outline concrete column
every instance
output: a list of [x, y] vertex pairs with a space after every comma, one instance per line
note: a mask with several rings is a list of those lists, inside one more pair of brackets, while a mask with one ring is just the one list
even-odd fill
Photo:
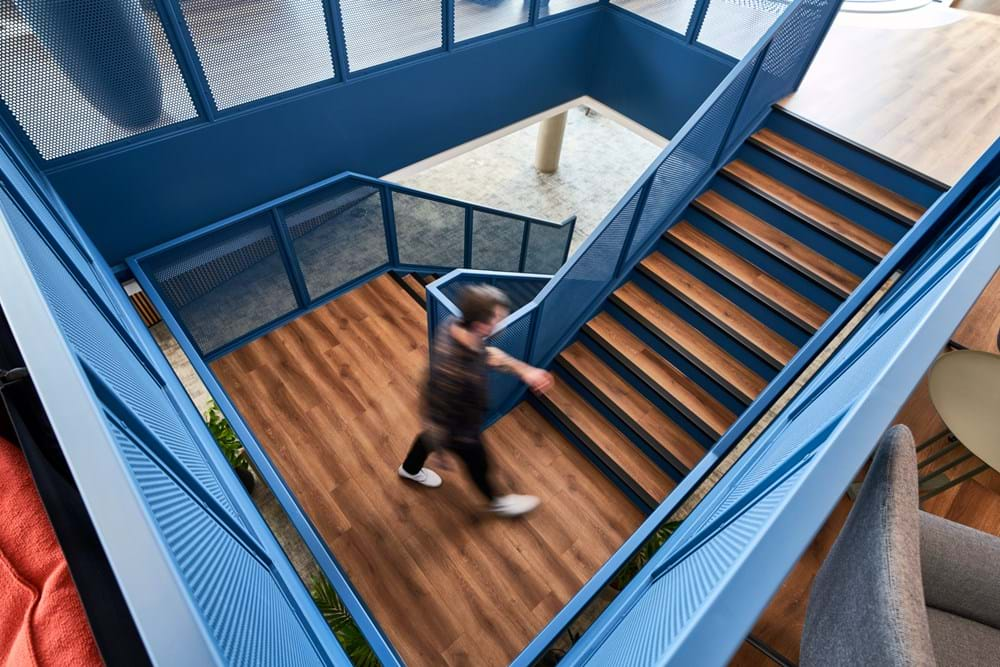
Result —
[[558, 169], [567, 119], [567, 113], [565, 111], [541, 122], [537, 139], [535, 165], [538, 170], [543, 173], [553, 173]]

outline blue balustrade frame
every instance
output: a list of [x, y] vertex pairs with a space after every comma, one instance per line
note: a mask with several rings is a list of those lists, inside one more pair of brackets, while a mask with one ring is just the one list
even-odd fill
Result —
[[[146, 647], [154, 662], [201, 664], [223, 664], [222, 652], [193, 598], [191, 587], [167, 548], [128, 464], [107, 427], [119, 424], [138, 436], [166, 472], [201, 504], [230, 536], [256, 561], [271, 571], [284, 599], [299, 615], [298, 620], [316, 650], [317, 663], [347, 667], [351, 662], [336, 641], [275, 538], [218, 449], [180, 383], [103, 260], [46, 181], [15, 147], [16, 143], [0, 129], [0, 172], [3, 182], [0, 217], [0, 263], [4, 268], [4, 280], [0, 284], [0, 299], [39, 396]], [[130, 353], [127, 359], [113, 359], [122, 364], [138, 363], [141, 370], [161, 390], [169, 408], [180, 419], [185, 435], [192, 438], [240, 520], [218, 511], [219, 502], [204, 490], [172, 451], [143, 422], [151, 416], [136, 414], [80, 355], [79, 342], [67, 340], [54, 315], [52, 296], [38, 285], [37, 267], [17, 239], [36, 236], [66, 274], [49, 276], [91, 304]], [[374, 646], [385, 664], [401, 664], [388, 644]], [[237, 628], [243, 620], [234, 616], [231, 624]]]
[[669, 519], [785, 392], [799, 375], [840, 332], [893, 274], [906, 268], [942, 233], [943, 229], [984, 196], [983, 192], [1000, 174], [1000, 141], [998, 141], [964, 174], [962, 178], [925, 212], [919, 220], [816, 332], [738, 418], [689, 473], [626, 541], [547, 625], [512, 664], [521, 667], [532, 664], [542, 653], [573, 621], [649, 538]]
[[[818, 47], [815, 43], [824, 38], [839, 8], [840, 0], [795, 0], [743, 60], [729, 73], [595, 230], [562, 267], [535, 300], [508, 318], [508, 327], [522, 317], [531, 317], [541, 321], [551, 295], [575, 277], [576, 268], [596, 244], [623, 224], [621, 215], [635, 202], [612, 275], [597, 288], [576, 297], [589, 300], [588, 306], [577, 308], [572, 321], [561, 320], [552, 325], [562, 329], [544, 349], [538, 343], [543, 327], [534, 321], [530, 329], [534, 338], [526, 347], [532, 351], [529, 363], [547, 367], [562, 349], [574, 338], [584, 323], [593, 317], [611, 292], [618, 288], [638, 261], [645, 256], [669, 227], [677, 222], [684, 211], [746, 139], [763, 121], [770, 112], [772, 105], [795, 88], [812, 60], [797, 61], [778, 82], [768, 71], [769, 80], [760, 75], [775, 39], [797, 39], [796, 35], [783, 35], [782, 31], [809, 12], [823, 12], [821, 20], [813, 26], [813, 32], [804, 56], [813, 57]], [[644, 236], [637, 243], [638, 226], [660, 169], [669, 166], [674, 156], [697, 152], [705, 142], [713, 144], [711, 159], [704, 160], [697, 174], [680, 193], [675, 195], [659, 220], [644, 231]], [[492, 423], [519, 402], [524, 394], [525, 388], [511, 385], [509, 394], [498, 399], [498, 408], [490, 413], [487, 423]], [[715, 140], [703, 140], [699, 135], [711, 114], [721, 108], [725, 111], [725, 128]], [[732, 108], [724, 107], [728, 100]]]
[[[399, 243], [392, 195], [396, 193], [461, 208], [465, 215], [465, 241], [462, 266], [467, 268], [473, 265], [472, 229], [476, 212], [510, 219], [512, 223], [520, 221], [524, 224], [518, 266], [523, 271], [528, 260], [530, 230], [541, 227], [565, 230], [565, 245], [560, 248], [559, 263], [565, 262], [576, 223], [576, 216], [572, 215], [557, 223], [497, 209], [407, 187], [388, 181], [351, 172], [345, 172], [292, 192], [190, 233], [154, 247], [127, 259], [127, 266], [147, 291], [159, 291], [143, 267], [173, 250], [182, 247], [197, 247], [198, 243], [223, 229], [233, 229], [256, 219], [264, 213], [273, 217], [271, 226], [289, 282], [296, 297], [297, 307], [214, 349], [202, 351], [181, 318], [164, 299], [160, 313], [171, 310], [178, 335], [188, 338], [199, 357], [210, 362], [235, 350], [251, 341], [387, 271], [434, 273], [447, 273], [459, 267], [444, 265], [406, 263], [399, 260]], [[291, 238], [283, 220], [282, 207], [338, 184], [348, 182], [371, 186], [377, 189], [381, 199], [383, 223], [386, 233], [388, 261], [324, 294], [310, 295]]]
[[[812, 377], [745, 454], [700, 503], [669, 540], [572, 648], [564, 664], [601, 664], [608, 651], [621, 658], [622, 640], [643, 651], [647, 664], [725, 664], [824, 521], [908, 396], [996, 271], [1000, 243], [1000, 141], [981, 175], [993, 183], [956, 194], [939, 212], [948, 214], [945, 220], [938, 219], [934, 238], [910, 239], [911, 264], [820, 371]], [[680, 587], [686, 596], [682, 609], [661, 596], [654, 611], [643, 602], [644, 597], [669, 586]], [[729, 558], [703, 552], [717, 540], [728, 540]], [[668, 499], [646, 523], [664, 519], [677, 504]], [[656, 634], [650, 626], [661, 625], [666, 639], [653, 648], [644, 640]], [[711, 560], [712, 575], [692, 561], [696, 555]], [[694, 593], [677, 577], [698, 579], [701, 588]], [[633, 631], [637, 622], [648, 632], [640, 637]]]

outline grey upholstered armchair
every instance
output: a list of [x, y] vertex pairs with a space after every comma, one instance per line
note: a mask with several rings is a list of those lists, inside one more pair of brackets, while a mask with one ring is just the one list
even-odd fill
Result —
[[817, 575], [811, 591], [801, 646], [802, 666], [951, 666], [1000, 665], [1000, 539], [919, 510], [916, 459], [912, 435], [905, 426], [894, 426], [883, 436], [860, 492], [843, 529]]

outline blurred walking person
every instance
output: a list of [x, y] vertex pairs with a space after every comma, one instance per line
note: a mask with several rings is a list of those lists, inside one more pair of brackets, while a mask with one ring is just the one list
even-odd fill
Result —
[[476, 285], [464, 288], [457, 297], [462, 319], [452, 318], [442, 324], [436, 334], [427, 380], [422, 389], [421, 408], [423, 430], [415, 439], [405, 460], [398, 470], [399, 477], [433, 488], [442, 485], [442, 478], [433, 470], [423, 465], [432, 454], [433, 464], [442, 469], [450, 469], [448, 456], [454, 456], [462, 461], [473, 482], [489, 503], [489, 510], [501, 516], [512, 517], [522, 515], [536, 508], [540, 502], [537, 497], [517, 494], [498, 495], [490, 476], [490, 459], [482, 441], [481, 432], [487, 407], [487, 376], [489, 368], [515, 374], [534, 392], [543, 393], [553, 385], [552, 375], [545, 370], [533, 367], [485, 343], [499, 322], [510, 313], [510, 301], [503, 292], [491, 286]]

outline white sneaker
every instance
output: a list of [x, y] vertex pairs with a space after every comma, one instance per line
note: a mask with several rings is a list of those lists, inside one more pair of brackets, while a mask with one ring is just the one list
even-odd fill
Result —
[[489, 510], [503, 517], [516, 517], [530, 512], [539, 506], [540, 500], [536, 496], [511, 494], [497, 498], [490, 503]]
[[442, 486], [442, 479], [437, 473], [432, 470], [427, 468], [423, 468], [416, 474], [411, 474], [404, 470], [402, 466], [397, 471], [400, 477], [407, 479], [428, 487], [433, 488]]

